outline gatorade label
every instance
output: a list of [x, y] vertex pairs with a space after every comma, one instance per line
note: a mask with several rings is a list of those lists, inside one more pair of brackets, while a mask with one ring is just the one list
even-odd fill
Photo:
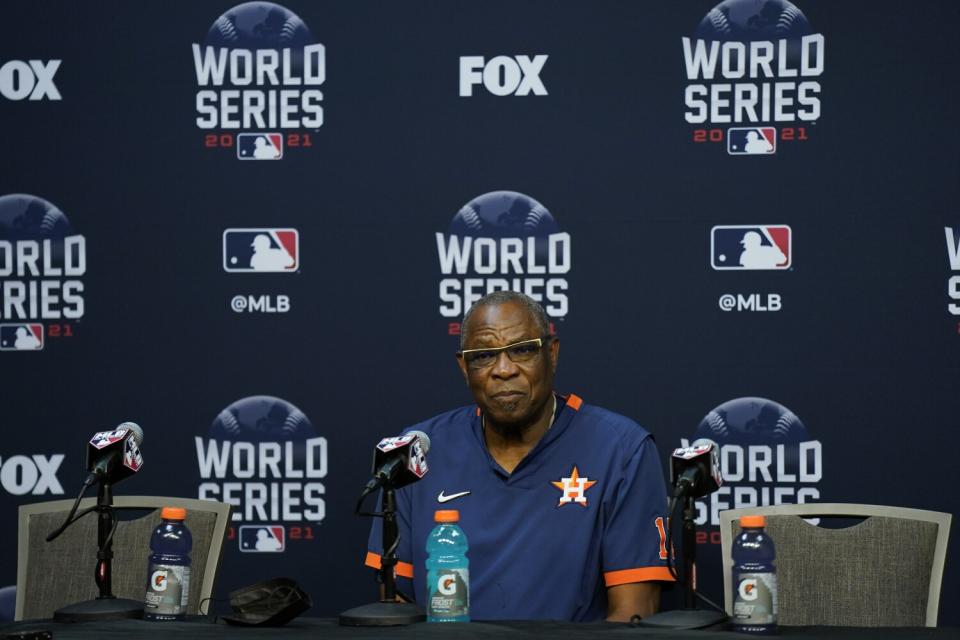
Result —
[[737, 581], [733, 615], [733, 623], [739, 626], [766, 625], [777, 624], [777, 582], [775, 573], [757, 573], [741, 572]]
[[429, 585], [429, 616], [441, 618], [465, 616], [469, 615], [469, 569], [445, 569], [437, 571], [435, 584]]
[[179, 565], [151, 564], [148, 573], [148, 586], [145, 596], [145, 612], [154, 616], [169, 616], [173, 618], [185, 614], [189, 595], [190, 567]]

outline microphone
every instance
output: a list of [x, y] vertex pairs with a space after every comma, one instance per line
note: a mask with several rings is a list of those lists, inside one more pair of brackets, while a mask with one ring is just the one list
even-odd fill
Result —
[[674, 487], [673, 498], [684, 496], [694, 498], [705, 496], [717, 490], [722, 484], [722, 477], [720, 469], [719, 447], [714, 441], [704, 438], [695, 441], [688, 447], [675, 448], [671, 457], [671, 481]]
[[377, 445], [373, 456], [372, 473], [373, 477], [368, 483], [364, 491], [366, 495], [382, 486], [387, 486], [396, 489], [420, 480], [428, 471], [426, 455], [430, 448], [430, 439], [423, 431], [413, 430], [401, 436], [384, 438]]
[[115, 484], [139, 471], [143, 464], [143, 460], [139, 447], [143, 440], [144, 434], [140, 426], [132, 422], [124, 422], [111, 431], [97, 432], [89, 441], [87, 453], [87, 467], [89, 474], [85, 484], [89, 485], [99, 481], [103, 483]]

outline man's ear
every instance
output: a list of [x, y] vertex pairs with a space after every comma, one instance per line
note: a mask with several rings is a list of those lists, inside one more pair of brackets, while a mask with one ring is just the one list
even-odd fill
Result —
[[458, 366], [464, 378], [465, 382], [469, 385], [467, 373], [466, 364], [462, 355], [458, 354], [457, 353], [456, 358]]

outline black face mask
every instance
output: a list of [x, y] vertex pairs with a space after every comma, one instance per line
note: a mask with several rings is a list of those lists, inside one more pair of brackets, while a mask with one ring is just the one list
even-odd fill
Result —
[[290, 578], [275, 578], [248, 586], [230, 593], [229, 598], [234, 614], [221, 617], [228, 623], [246, 626], [281, 626], [294, 619], [312, 606], [311, 598]]

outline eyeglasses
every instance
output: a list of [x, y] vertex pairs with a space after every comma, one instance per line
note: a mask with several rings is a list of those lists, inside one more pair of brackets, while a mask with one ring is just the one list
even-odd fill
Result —
[[510, 360], [515, 363], [527, 362], [537, 357], [541, 352], [542, 348], [553, 336], [549, 336], [527, 340], [500, 347], [462, 350], [457, 355], [463, 358], [470, 370], [481, 370], [492, 366], [499, 358], [500, 352], [505, 352]]

